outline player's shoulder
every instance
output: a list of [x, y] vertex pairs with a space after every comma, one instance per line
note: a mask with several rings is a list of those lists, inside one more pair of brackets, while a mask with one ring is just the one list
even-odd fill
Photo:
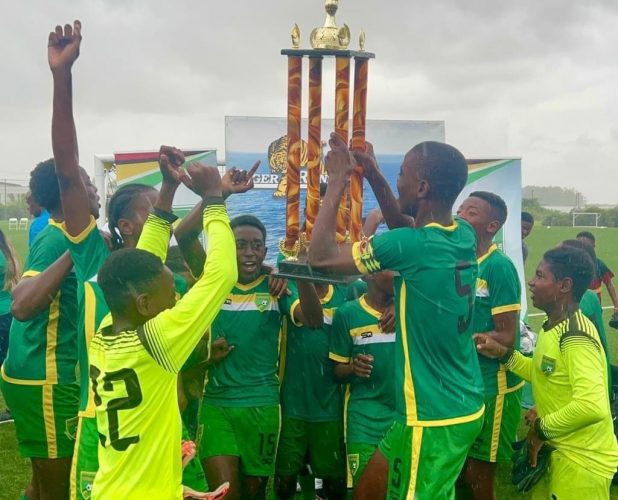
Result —
[[362, 309], [360, 305], [360, 298], [355, 299], [347, 301], [340, 305], [337, 310], [337, 314], [347, 317], [352, 316], [358, 313]]
[[507, 269], [516, 273], [516, 269], [514, 264], [510, 257], [503, 251], [499, 248], [495, 248], [487, 258], [487, 265], [492, 268]]
[[561, 351], [568, 347], [585, 344], [586, 345], [591, 345], [600, 350], [601, 346], [598, 333], [594, 324], [581, 310], [578, 310], [567, 319], [559, 330], [559, 344]]

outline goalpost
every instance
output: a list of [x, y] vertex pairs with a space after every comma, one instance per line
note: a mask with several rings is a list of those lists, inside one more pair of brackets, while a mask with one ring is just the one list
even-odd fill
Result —
[[585, 212], [572, 212], [572, 227], [598, 227], [601, 213]]

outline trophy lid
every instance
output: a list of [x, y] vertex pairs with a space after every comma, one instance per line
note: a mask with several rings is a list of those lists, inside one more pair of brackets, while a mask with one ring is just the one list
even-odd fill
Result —
[[338, 0], [325, 0], [326, 19], [323, 26], [319, 28], [315, 28], [311, 33], [310, 38], [311, 45], [313, 49], [325, 49], [344, 50], [348, 48], [351, 36], [349, 27], [345, 24], [342, 28], [337, 27], [335, 15], [338, 9]]

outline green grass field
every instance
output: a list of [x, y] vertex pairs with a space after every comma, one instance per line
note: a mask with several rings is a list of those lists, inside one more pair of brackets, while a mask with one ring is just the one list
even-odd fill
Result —
[[[14, 426], [10, 424], [0, 425], [0, 500], [16, 500], [30, 479], [30, 466], [28, 460], [20, 458], [17, 450]], [[529, 255], [526, 267], [526, 278], [532, 276], [535, 268], [545, 251], [566, 239], [574, 238], [579, 229], [574, 228], [548, 228], [537, 226], [526, 241], [529, 249]], [[618, 229], [592, 229], [597, 239], [597, 254], [613, 270], [618, 271]], [[525, 499], [531, 496], [517, 493], [510, 483], [510, 466], [506, 465], [498, 468], [497, 499]], [[27, 232], [8, 232], [8, 223], [0, 220], [0, 227], [12, 242], [23, 261], [27, 251]], [[618, 364], [618, 332], [607, 327], [611, 356], [614, 364]], [[538, 330], [543, 320], [542, 316], [532, 316], [529, 321], [534, 330]], [[604, 320], [606, 325], [611, 315], [611, 310], [604, 310]], [[604, 289], [603, 305], [612, 304]], [[613, 487], [611, 497], [618, 499], [618, 488]], [[4, 409], [4, 401], [0, 394], [0, 410]], [[538, 313], [529, 303], [529, 313]], [[525, 432], [523, 425], [520, 429]]]

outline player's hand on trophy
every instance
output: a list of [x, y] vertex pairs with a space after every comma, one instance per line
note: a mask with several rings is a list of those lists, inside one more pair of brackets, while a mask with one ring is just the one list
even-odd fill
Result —
[[60, 70], [69, 71], [79, 55], [81, 40], [81, 22], [77, 20], [71, 25], [65, 23], [64, 28], [60, 25], [56, 26], [55, 31], [50, 32], [48, 40], [48, 60], [50, 68], [53, 72]]
[[244, 193], [254, 188], [254, 182], [253, 177], [261, 162], [258, 160], [253, 165], [249, 171], [244, 170], [240, 170], [235, 167], [228, 169], [222, 178], [223, 197], [228, 198], [231, 194], [237, 194]]
[[223, 197], [221, 177], [217, 167], [209, 166], [204, 165], [198, 162], [192, 162], [187, 166], [187, 171], [190, 176], [187, 186], [195, 193], [203, 198], [214, 197]]
[[333, 131], [330, 136], [329, 145], [331, 149], [326, 155], [324, 162], [329, 178], [347, 178], [352, 172], [356, 165], [356, 161], [350, 152], [347, 145], [340, 135]]
[[181, 183], [187, 184], [190, 181], [188, 175], [183, 168], [185, 160], [183, 152], [178, 148], [171, 146], [161, 145], [159, 153], [159, 166], [162, 177], [162, 182], [169, 185], [176, 187]]
[[366, 141], [364, 151], [354, 150], [353, 149], [352, 154], [357, 163], [363, 166], [366, 175], [379, 170], [372, 143]]

